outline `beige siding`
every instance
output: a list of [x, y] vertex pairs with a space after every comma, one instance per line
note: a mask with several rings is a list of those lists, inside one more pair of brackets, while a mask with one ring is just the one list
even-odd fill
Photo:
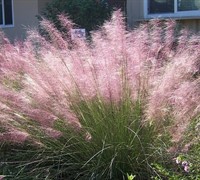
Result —
[[200, 32], [200, 19], [187, 19], [183, 20], [180, 20], [178, 21], [182, 27], [186, 28], [195, 32]]
[[[139, 23], [144, 21], [144, 20], [148, 21], [149, 19], [150, 18], [146, 19], [144, 17], [144, 0], [127, 0], [127, 23], [130, 28], [137, 27], [137, 26]], [[186, 17], [181, 17], [181, 16], [179, 17], [174, 17], [173, 19], [177, 20], [178, 23], [180, 23], [181, 27], [184, 27], [189, 29], [195, 32], [200, 32], [200, 16], [193, 16], [195, 17], [190, 16]]]
[[136, 24], [138, 23], [136, 22], [143, 20], [144, 18], [144, 1], [142, 0], [127, 0], [127, 22], [130, 27], [132, 27]]
[[33, 27], [37, 25], [37, 20], [36, 16], [38, 13], [38, 4], [37, 0], [13, 0], [14, 14], [14, 27], [6, 28], [2, 28], [2, 29], [10, 40], [19, 39], [24, 39], [25, 37], [25, 33], [27, 28]]

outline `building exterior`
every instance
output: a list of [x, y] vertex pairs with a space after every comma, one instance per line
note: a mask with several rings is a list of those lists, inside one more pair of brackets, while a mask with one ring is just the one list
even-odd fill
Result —
[[38, 25], [38, 21], [36, 16], [40, 13], [45, 6], [46, 3], [50, 1], [51, 0], [0, 0], [0, 29], [3, 30], [7, 37], [12, 41], [16, 39], [24, 39], [26, 34], [26, 29], [34, 27]]
[[[183, 25], [195, 31], [200, 31], [200, 0], [108, 0], [108, 2], [112, 4], [116, 7], [126, 11], [127, 17], [127, 23], [130, 28], [137, 26], [141, 22], [147, 21], [153, 18], [157, 18], [163, 19], [170, 18], [175, 19]], [[28, 28], [37, 27], [38, 21], [36, 16], [41, 13], [46, 4], [53, 0], [0, 0], [0, 29], [4, 31], [7, 37], [11, 40], [20, 39], [24, 39], [26, 35], [26, 31]]]
[[128, 26], [132, 28], [133, 27], [139, 24], [140, 22], [147, 21], [153, 18], [160, 19], [176, 19], [181, 25], [186, 27], [195, 31], [200, 31], [200, 0], [127, 0], [127, 22]]
[[[39, 26], [38, 25], [38, 20], [36, 16], [40, 14], [44, 8], [47, 3], [53, 1], [51, 0], [0, 0], [0, 30], [2, 30], [11, 41], [17, 40], [21, 40], [25, 38], [27, 29], [35, 27]], [[126, 9], [126, 0], [108, 0], [108, 3], [112, 5], [112, 6], [116, 8], [121, 8], [125, 13]]]

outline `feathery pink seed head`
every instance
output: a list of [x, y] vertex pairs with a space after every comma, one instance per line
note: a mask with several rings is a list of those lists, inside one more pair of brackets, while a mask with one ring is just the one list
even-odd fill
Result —
[[[49, 33], [50, 42], [41, 37], [37, 31], [29, 31], [26, 41], [13, 45], [1, 34], [1, 38], [4, 44], [0, 49], [0, 103], [6, 105], [6, 109], [2, 106], [2, 117], [9, 116], [11, 120], [17, 114], [37, 122], [44, 128], [53, 128], [53, 124], [57, 118], [63, 119], [70, 125], [76, 129], [80, 130], [82, 126], [75, 114], [70, 108], [73, 103], [100, 97], [108, 102], [119, 103], [122, 99], [125, 92], [129, 92], [129, 96], [133, 102], [141, 98], [145, 103], [145, 118], [159, 122], [165, 119], [169, 115], [175, 119], [175, 124], [181, 124], [179, 132], [183, 132], [188, 122], [200, 112], [199, 75], [199, 53], [199, 36], [190, 36], [187, 31], [182, 31], [180, 35], [175, 34], [175, 21], [162, 22], [157, 20], [140, 26], [139, 28], [129, 32], [125, 29], [124, 19], [121, 13], [118, 11], [114, 13], [110, 22], [106, 22], [102, 28], [98, 31], [93, 33], [91, 42], [83, 41], [78, 42], [69, 49], [70, 40], [57, 30], [53, 24], [46, 20], [41, 21], [41, 26]], [[67, 18], [63, 15], [59, 15], [59, 19], [63, 27], [70, 29], [75, 25]], [[180, 139], [181, 134], [174, 134], [176, 140]], [[86, 140], [91, 137], [86, 135]]]

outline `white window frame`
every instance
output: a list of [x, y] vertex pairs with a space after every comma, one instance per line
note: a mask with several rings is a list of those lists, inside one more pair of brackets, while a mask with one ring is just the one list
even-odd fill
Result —
[[14, 7], [13, 0], [11, 0], [12, 8], [12, 24], [6, 25], [5, 22], [5, 15], [4, 10], [5, 12], [4, 5], [4, 1], [7, 1], [5, 0], [1, 0], [2, 2], [2, 14], [3, 24], [0, 24], [0, 28], [5, 28], [14, 27]]
[[148, 14], [148, 0], [144, 0], [144, 15], [145, 19], [158, 18], [184, 18], [195, 17], [199, 17], [200, 19], [200, 10], [183, 11], [178, 11], [178, 5], [177, 0], [174, 0], [174, 13], [162, 13], [152, 14]]

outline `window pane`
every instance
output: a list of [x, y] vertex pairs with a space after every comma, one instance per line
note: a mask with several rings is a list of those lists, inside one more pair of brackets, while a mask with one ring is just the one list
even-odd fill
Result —
[[185, 11], [196, 10], [200, 10], [200, 0], [178, 0], [178, 11]]
[[12, 11], [12, 0], [4, 0], [4, 5], [5, 19], [5, 25], [9, 25], [13, 24]]
[[174, 13], [174, 0], [148, 0], [148, 13], [150, 14], [165, 13]]
[[4, 24], [3, 23], [3, 19], [2, 10], [2, 0], [0, 0], [0, 25]]

